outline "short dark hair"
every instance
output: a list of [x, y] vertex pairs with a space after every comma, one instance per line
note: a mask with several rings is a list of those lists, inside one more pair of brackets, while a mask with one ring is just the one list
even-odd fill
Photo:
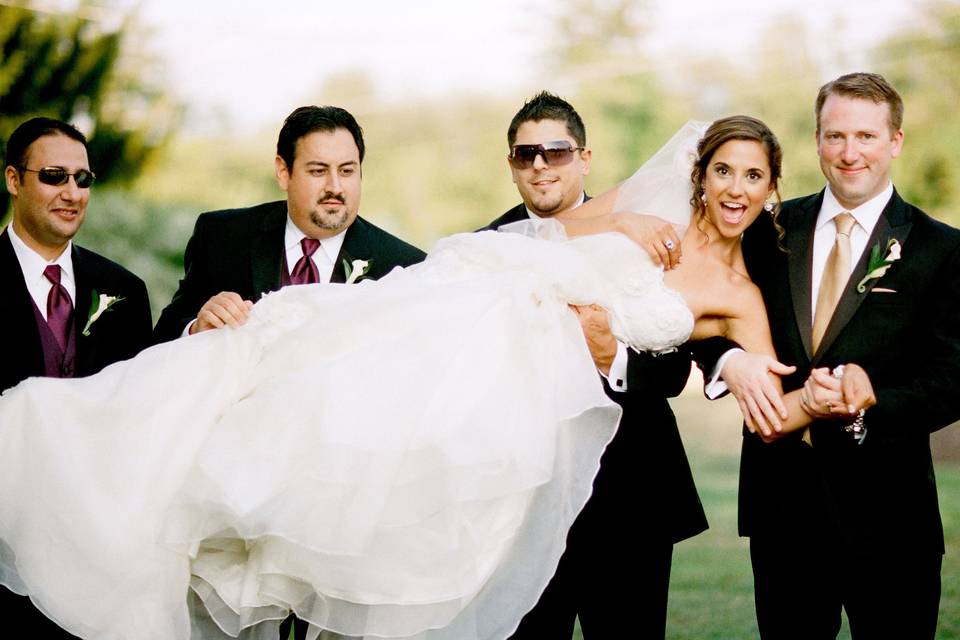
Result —
[[14, 166], [22, 175], [22, 170], [25, 166], [28, 148], [39, 138], [50, 135], [64, 135], [81, 143], [87, 149], [87, 139], [79, 130], [69, 123], [56, 119], [44, 117], [35, 117], [20, 124], [12, 133], [6, 143], [5, 158], [5, 166]]
[[512, 149], [516, 139], [518, 128], [527, 121], [537, 122], [545, 120], [557, 120], [565, 123], [568, 133], [575, 141], [578, 147], [586, 146], [586, 133], [584, 124], [580, 116], [571, 104], [559, 97], [546, 91], [542, 91], [525, 103], [512, 119], [507, 132], [508, 146]]
[[293, 167], [295, 156], [295, 146], [298, 140], [307, 135], [316, 131], [332, 132], [340, 128], [346, 129], [352, 136], [358, 148], [360, 161], [362, 163], [365, 153], [362, 129], [353, 116], [347, 110], [334, 106], [311, 106], [298, 107], [285, 120], [279, 134], [277, 145], [277, 155], [283, 159], [289, 170]]
[[817, 130], [820, 131], [820, 116], [824, 105], [829, 95], [836, 95], [849, 98], [870, 100], [876, 104], [886, 103], [889, 107], [889, 124], [892, 134], [901, 129], [904, 111], [904, 104], [899, 94], [887, 80], [878, 74], [862, 72], [857, 72], [844, 75], [824, 85], [820, 89], [816, 100], [815, 111]]

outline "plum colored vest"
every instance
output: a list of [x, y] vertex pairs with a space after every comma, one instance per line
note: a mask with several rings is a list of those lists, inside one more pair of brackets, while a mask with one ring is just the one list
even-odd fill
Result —
[[73, 331], [73, 323], [75, 319], [71, 321], [71, 325], [67, 332], [67, 343], [65, 351], [61, 349], [57, 340], [40, 311], [34, 302], [33, 308], [43, 351], [44, 365], [44, 375], [48, 377], [69, 378], [75, 375], [76, 345], [75, 331]]

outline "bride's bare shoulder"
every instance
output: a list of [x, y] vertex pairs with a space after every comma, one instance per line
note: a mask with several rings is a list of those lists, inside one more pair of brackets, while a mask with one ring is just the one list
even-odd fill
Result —
[[[742, 272], [739, 268], [728, 266], [724, 275], [724, 281], [723, 294], [729, 297], [732, 306], [739, 308], [746, 306], [752, 309], [763, 304], [761, 291], [746, 274], [745, 268]], [[738, 313], [730, 313], [731, 316], [739, 316], [744, 314]]]

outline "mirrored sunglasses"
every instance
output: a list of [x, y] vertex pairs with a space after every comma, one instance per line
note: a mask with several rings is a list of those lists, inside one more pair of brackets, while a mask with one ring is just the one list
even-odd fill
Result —
[[60, 186], [66, 184], [72, 175], [78, 188], [87, 189], [92, 185], [96, 178], [94, 173], [85, 169], [81, 169], [73, 173], [68, 172], [66, 169], [59, 167], [46, 167], [36, 170], [30, 169], [23, 167], [24, 171], [37, 173], [40, 181], [45, 184], [55, 186]]
[[568, 164], [573, 160], [575, 152], [582, 151], [585, 147], [575, 147], [569, 141], [553, 141], [535, 145], [516, 145], [512, 148], [509, 160], [512, 166], [517, 169], [527, 169], [533, 165], [537, 156], [541, 156], [548, 166], [560, 166]]

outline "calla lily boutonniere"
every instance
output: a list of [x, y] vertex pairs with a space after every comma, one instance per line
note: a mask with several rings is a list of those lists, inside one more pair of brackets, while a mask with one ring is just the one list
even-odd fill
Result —
[[886, 272], [901, 256], [901, 246], [896, 238], [891, 238], [886, 245], [885, 256], [881, 251], [879, 240], [872, 248], [868, 263], [867, 274], [857, 285], [857, 290], [860, 294], [865, 292], [867, 283], [872, 280], [881, 278]]
[[99, 294], [96, 290], [92, 290], [92, 296], [90, 310], [86, 324], [82, 332], [82, 336], [89, 336], [91, 327], [101, 315], [107, 311], [115, 304], [125, 298], [115, 296], [111, 296], [104, 294]]
[[369, 271], [371, 260], [354, 260], [350, 264], [345, 258], [343, 262], [346, 279], [344, 284], [352, 284], [358, 281], [365, 276]]

